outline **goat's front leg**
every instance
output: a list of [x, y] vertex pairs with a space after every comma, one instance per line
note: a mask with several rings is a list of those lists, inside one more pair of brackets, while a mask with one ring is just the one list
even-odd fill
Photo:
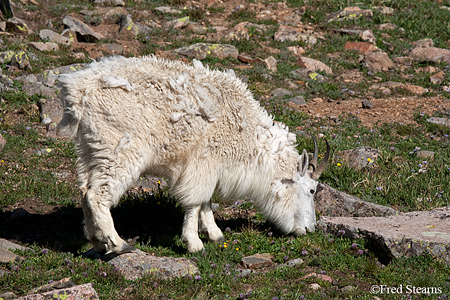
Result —
[[192, 253], [197, 252], [203, 249], [203, 244], [198, 235], [198, 226], [199, 214], [202, 206], [200, 205], [185, 207], [184, 224], [183, 223], [182, 235], [181, 239], [183, 243], [187, 245], [188, 251]]
[[210, 241], [215, 242], [224, 242], [224, 237], [221, 231], [215, 222], [211, 206], [212, 202], [210, 199], [210, 201], [203, 203], [201, 207], [200, 214], [199, 224], [200, 228], [200, 232], [204, 234]]

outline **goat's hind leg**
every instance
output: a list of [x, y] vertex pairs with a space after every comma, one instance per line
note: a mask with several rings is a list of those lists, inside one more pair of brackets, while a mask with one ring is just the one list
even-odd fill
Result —
[[211, 206], [212, 202], [211, 200], [207, 202], [202, 204], [200, 213], [199, 224], [200, 232], [204, 234], [207, 238], [210, 241], [218, 243], [219, 242], [223, 242], [224, 238], [223, 234], [215, 222], [214, 217]]

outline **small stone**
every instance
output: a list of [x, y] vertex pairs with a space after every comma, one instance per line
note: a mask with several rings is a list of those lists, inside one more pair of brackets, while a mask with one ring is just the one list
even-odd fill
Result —
[[61, 35], [49, 29], [44, 29], [39, 32], [39, 36], [42, 40], [47, 41], [53, 42], [66, 45], [70, 45], [72, 41], [68, 38]]
[[66, 25], [71, 30], [76, 32], [78, 41], [83, 42], [94, 43], [99, 41], [104, 38], [103, 37], [102, 35], [96, 32], [89, 26], [80, 20], [74, 17], [69, 16], [65, 16], [62, 21], [64, 25]]
[[430, 82], [434, 84], [442, 84], [444, 82], [445, 78], [445, 72], [443, 71], [441, 71], [436, 73], [431, 76], [430, 77]]
[[32, 32], [29, 28], [25, 21], [21, 19], [16, 17], [11, 17], [13, 18], [9, 18], [6, 22], [6, 31], [11, 31], [15, 33], [24, 34], [31, 34]]
[[362, 108], [368, 109], [372, 109], [374, 105], [373, 104], [373, 103], [367, 100], [363, 100], [362, 103]]
[[432, 39], [428, 38], [424, 38], [424, 39], [419, 40], [412, 43], [413, 46], [416, 47], [426, 48], [427, 47], [433, 47], [434, 45], [434, 43]]
[[255, 254], [250, 256], [244, 257], [243, 257], [241, 261], [244, 266], [249, 269], [256, 269], [264, 267], [270, 266], [273, 264], [272, 260], [273, 256], [268, 253], [264, 253], [262, 254]]
[[396, 66], [395, 65], [385, 52], [370, 52], [365, 55], [365, 61], [369, 70], [375, 73], [378, 72], [383, 71], [385, 72], [390, 70], [388, 69], [392, 69]]
[[2, 135], [0, 133], [0, 152], [1, 152], [6, 144], [6, 141]]
[[271, 93], [271, 99], [278, 98], [282, 98], [286, 96], [291, 96], [293, 94], [290, 90], [282, 88], [275, 88]]
[[346, 292], [350, 292], [355, 290], [355, 287], [354, 287], [350, 285], [343, 287], [341, 290], [346, 293]]
[[345, 44], [344, 48], [348, 50], [354, 50], [362, 54], [365, 54], [376, 51], [378, 49], [373, 44], [365, 42], [353, 42], [349, 41]]
[[58, 44], [51, 42], [31, 42], [27, 44], [28, 46], [33, 48], [39, 51], [58, 51], [59, 49], [59, 48]]
[[28, 293], [33, 294], [39, 294], [44, 293], [55, 290], [62, 289], [70, 288], [76, 286], [74, 282], [70, 280], [70, 277], [49, 283], [33, 289]]
[[286, 262], [276, 267], [278, 268], [286, 266], [287, 267], [292, 267], [303, 263], [303, 260], [300, 258], [296, 258], [298, 259], [293, 259]]
[[264, 60], [261, 60], [263, 59], [257, 57], [255, 58], [249, 57], [251, 56], [243, 55], [238, 55], [237, 58], [240, 61], [246, 63], [253, 64], [257, 63], [260, 64], [264, 64]]
[[265, 63], [267, 68], [271, 71], [273, 72], [277, 72], [278, 71], [277, 66], [277, 60], [272, 56], [270, 56], [264, 60]]
[[311, 285], [310, 283], [310, 288], [313, 290], [317, 290], [321, 289], [321, 286], [317, 283], [312, 283]]
[[320, 71], [322, 71], [330, 75], [332, 74], [332, 69], [325, 64], [317, 60], [305, 57], [300, 57], [297, 63], [300, 67], [305, 68], [313, 72]]
[[416, 152], [417, 157], [420, 158], [429, 159], [433, 159], [435, 155], [435, 152], [433, 151], [420, 150]]
[[277, 32], [274, 35], [274, 40], [277, 41], [281, 42], [290, 41], [302, 41], [310, 45], [314, 45], [317, 43], [317, 39], [313, 36], [310, 34], [305, 34], [301, 28], [296, 27], [292, 26], [280, 25]]
[[227, 44], [216, 44], [202, 43], [198, 43], [192, 45], [176, 49], [175, 53], [189, 57], [194, 58], [201, 60], [206, 58], [208, 56], [216, 57], [220, 59], [224, 59], [230, 57], [236, 58], [239, 54], [237, 48], [231, 45]]
[[155, 274], [165, 279], [197, 274], [199, 272], [195, 263], [191, 260], [185, 258], [163, 257], [157, 257], [136, 249], [132, 252], [113, 257], [112, 259], [107, 255], [100, 258], [112, 264], [129, 280], [136, 280], [147, 274]]
[[17, 295], [12, 292], [7, 292], [0, 294], [0, 299], [4, 299], [7, 300], [12, 299], [16, 299], [17, 297]]
[[384, 23], [379, 25], [378, 24], [378, 29], [381, 30], [393, 30], [397, 29], [397, 25], [396, 25], [392, 23]]
[[427, 122], [435, 124], [443, 125], [448, 126], [450, 127], [450, 119], [446, 118], [436, 117], [432, 117], [428, 119], [427, 118]]
[[190, 20], [189, 16], [185, 16], [185, 17], [172, 20], [167, 22], [163, 24], [163, 28], [167, 28], [180, 29], [184, 28], [188, 26]]
[[12, 262], [19, 258], [19, 256], [18, 256], [12, 252], [8, 250], [1, 248], [0, 249], [0, 263], [7, 263]]
[[285, 101], [289, 103], [289, 102], [293, 103], [297, 105], [303, 105], [307, 104], [303, 96], [297, 96], [283, 100]]
[[306, 52], [303, 47], [297, 46], [291, 46], [286, 48], [295, 55], [298, 56], [300, 56]]
[[426, 88], [420, 87], [422, 86], [406, 84], [405, 87], [406, 90], [413, 94], [418, 95], [422, 95], [428, 92], [429, 90]]
[[86, 283], [88, 284], [77, 285], [69, 288], [65, 288], [59, 289], [54, 290], [40, 294], [33, 294], [18, 298], [16, 300], [28, 300], [61, 299], [88, 299], [92, 300], [99, 299], [98, 295], [93, 286], [93, 283]]
[[160, 12], [163, 13], [177, 14], [181, 14], [182, 12], [182, 11], [165, 6], [163, 6], [155, 8], [155, 10]]
[[332, 283], [333, 282], [332, 278], [328, 275], [323, 274], [311, 273], [300, 278], [299, 280], [303, 280], [307, 278], [314, 277], [315, 277], [321, 280]]

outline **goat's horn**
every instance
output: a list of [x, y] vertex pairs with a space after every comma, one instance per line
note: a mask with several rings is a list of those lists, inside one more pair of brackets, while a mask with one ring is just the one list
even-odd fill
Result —
[[310, 135], [314, 142], [314, 155], [310, 163], [310, 164], [312, 168], [311, 172], [312, 170], [314, 173], [317, 167], [318, 154], [318, 150], [317, 143], [313, 135], [311, 133]]
[[326, 146], [327, 144], [327, 149], [325, 154], [320, 164], [315, 170], [312, 175], [312, 179], [317, 180], [325, 169], [329, 159], [330, 149], [330, 147], [328, 142], [325, 138]]

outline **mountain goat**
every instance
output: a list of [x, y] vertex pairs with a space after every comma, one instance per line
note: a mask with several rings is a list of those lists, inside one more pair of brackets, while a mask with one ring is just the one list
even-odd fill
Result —
[[197, 232], [202, 232], [212, 241], [223, 241], [223, 234], [215, 223], [211, 207], [211, 196], [216, 188], [225, 197], [249, 196], [268, 218], [284, 232], [303, 236], [307, 231], [314, 231], [316, 222], [313, 198], [317, 185], [317, 180], [327, 164], [330, 149], [327, 142], [327, 151], [321, 163], [317, 167], [317, 145], [315, 140], [315, 153], [310, 165], [306, 149], [301, 155], [295, 150], [296, 136], [288, 131], [284, 125], [275, 122], [253, 97], [246, 85], [231, 72], [211, 70], [195, 59], [192, 66], [176, 61], [170, 61], [151, 56], [139, 58], [127, 58], [116, 56], [89, 64], [89, 68], [70, 74], [60, 76], [61, 98], [65, 109], [62, 123], [72, 125], [78, 159], [77, 164], [78, 178], [83, 196], [82, 204], [86, 237], [91, 241], [96, 252], [119, 253], [129, 251], [131, 247], [117, 235], [109, 209], [118, 204], [120, 198], [141, 175], [148, 174], [169, 178], [171, 194], [178, 198], [185, 211], [182, 239], [191, 253], [204, 249]]

